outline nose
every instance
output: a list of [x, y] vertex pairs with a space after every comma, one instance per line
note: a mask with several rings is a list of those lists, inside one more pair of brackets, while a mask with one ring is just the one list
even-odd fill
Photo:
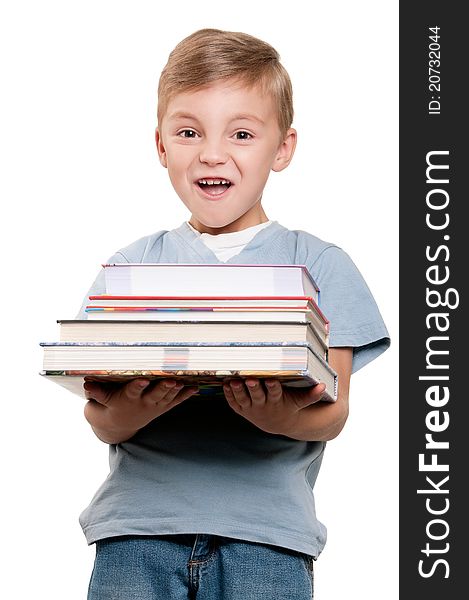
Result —
[[210, 139], [206, 139], [201, 148], [200, 149], [199, 158], [200, 162], [211, 166], [219, 164], [225, 164], [228, 159], [228, 155], [222, 141], [218, 140]]

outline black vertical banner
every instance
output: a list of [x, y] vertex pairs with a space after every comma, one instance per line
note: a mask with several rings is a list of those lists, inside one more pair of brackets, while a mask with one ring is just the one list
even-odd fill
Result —
[[467, 573], [469, 505], [467, 489], [469, 478], [469, 316], [467, 312], [467, 280], [469, 276], [469, 198], [466, 181], [469, 173], [467, 76], [469, 52], [467, 23], [462, 14], [464, 3], [427, 1], [419, 3], [404, 2], [400, 5], [400, 295], [400, 597], [446, 600], [467, 596]]

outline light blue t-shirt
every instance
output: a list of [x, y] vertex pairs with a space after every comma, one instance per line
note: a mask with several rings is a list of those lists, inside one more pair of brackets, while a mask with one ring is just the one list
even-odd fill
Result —
[[[125, 535], [159, 535], [193, 533], [212, 534], [285, 547], [317, 557], [326, 542], [326, 528], [316, 517], [313, 491], [325, 446], [325, 442], [306, 442], [264, 432], [231, 410], [221, 391], [208, 395], [194, 396], [148, 424], [127, 442], [110, 446], [110, 473], [79, 518], [89, 545], [102, 538]], [[372, 294], [353, 262], [343, 250], [302, 231], [290, 231], [275, 221], [258, 232], [242, 251], [226, 261], [232, 264], [305, 264], [320, 288], [321, 308], [330, 321], [330, 346], [353, 347], [353, 372], [362, 367], [386, 350], [390, 343], [389, 336]], [[107, 262], [221, 263], [215, 255], [185, 222], [176, 230], [159, 232], [140, 239], [110, 257]], [[86, 296], [78, 318], [87, 318], [83, 310], [89, 296], [105, 292], [102, 269]]]

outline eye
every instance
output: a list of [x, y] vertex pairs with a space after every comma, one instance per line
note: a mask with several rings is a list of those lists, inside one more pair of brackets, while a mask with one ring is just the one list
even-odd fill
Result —
[[178, 132], [178, 136], [191, 139], [196, 137], [198, 135], [197, 134], [194, 130], [190, 129], [185, 129]]
[[235, 135], [237, 140], [248, 140], [252, 138], [253, 137], [249, 132], [245, 131], [237, 131]]

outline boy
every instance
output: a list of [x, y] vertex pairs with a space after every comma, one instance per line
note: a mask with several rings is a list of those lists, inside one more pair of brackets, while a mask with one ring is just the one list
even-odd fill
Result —
[[[89, 600], [165, 600], [193, 598], [200, 600], [305, 600], [313, 595], [312, 565], [325, 545], [326, 531], [315, 515], [313, 490], [326, 442], [339, 434], [347, 418], [350, 374], [382, 353], [389, 345], [388, 333], [371, 294], [350, 258], [339, 248], [302, 231], [290, 231], [265, 216], [261, 197], [270, 172], [287, 168], [296, 146], [296, 131], [291, 127], [293, 116], [291, 82], [273, 47], [246, 34], [207, 29], [196, 32], [175, 46], [159, 79], [156, 142], [160, 162], [167, 170], [175, 190], [190, 212], [190, 220], [173, 231], [162, 231], [139, 240], [112, 256], [108, 262], [255, 263], [306, 264], [321, 289], [321, 306], [331, 322], [329, 362], [339, 375], [339, 393], [336, 403], [321, 402], [323, 383], [308, 390], [285, 390], [278, 381], [233, 380], [211, 396], [198, 397], [196, 387], [181, 386], [170, 380], [152, 384], [141, 378], [116, 389], [89, 382], [84, 385], [88, 399], [84, 414], [98, 437], [110, 445], [110, 474], [79, 519], [89, 544], [96, 543], [96, 559], [89, 590]], [[102, 271], [88, 294], [104, 293]]]

